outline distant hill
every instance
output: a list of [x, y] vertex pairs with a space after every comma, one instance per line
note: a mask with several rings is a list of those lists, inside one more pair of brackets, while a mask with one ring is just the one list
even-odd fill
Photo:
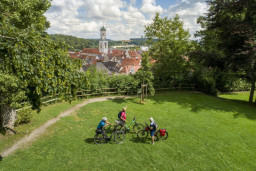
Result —
[[51, 33], [50, 38], [56, 41], [64, 41], [64, 42], [74, 48], [68, 49], [71, 50], [82, 50], [84, 48], [98, 48], [99, 40], [100, 39], [90, 39], [78, 38], [74, 36], [66, 35], [56, 34], [52, 34]]
[[[50, 34], [50, 38], [56, 41], [63, 41], [71, 47], [69, 50], [71, 50], [75, 51], [75, 50], [79, 51], [83, 49], [84, 48], [98, 48], [99, 46], [99, 39], [92, 39], [78, 38], [74, 36], [69, 35], [55, 34]], [[145, 38], [131, 38], [130, 40], [132, 41], [123, 43], [122, 41], [118, 41], [110, 40], [108, 38], [109, 43], [109, 47], [119, 45], [129, 44], [140, 45], [145, 45], [147, 39]]]

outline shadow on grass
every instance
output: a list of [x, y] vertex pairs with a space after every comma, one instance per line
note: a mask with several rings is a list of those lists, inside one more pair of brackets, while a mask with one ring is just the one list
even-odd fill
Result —
[[0, 160], [1, 162], [3, 158], [0, 154]]
[[95, 138], [88, 138], [84, 140], [85, 142], [91, 144], [95, 144], [94, 139]]
[[252, 120], [256, 120], [256, 106], [254, 105], [250, 105], [248, 102], [240, 100], [234, 100], [221, 98], [207, 95], [202, 93], [196, 92], [190, 92], [169, 91], [169, 92], [162, 93], [158, 93], [154, 96], [151, 96], [148, 98], [156, 104], [162, 104], [166, 102], [170, 102], [175, 103], [183, 107], [184, 108], [190, 108], [191, 111], [196, 113], [202, 110], [213, 110], [218, 111], [231, 112], [235, 113], [233, 118], [245, 117]]
[[133, 137], [130, 139], [128, 139], [134, 143], [142, 143], [149, 144], [150, 143], [149, 138], [145, 138], [141, 139], [137, 137]]
[[9, 133], [13, 134], [17, 134], [16, 133], [13, 129], [6, 127], [0, 127], [0, 134], [5, 135], [9, 132]]
[[145, 105], [143, 103], [139, 103], [141, 102], [136, 98], [127, 98], [127, 99], [120, 97], [119, 97], [112, 99], [113, 98], [108, 98], [108, 100], [112, 101], [112, 102], [120, 104], [129, 102], [132, 103], [138, 104], [141, 105]]

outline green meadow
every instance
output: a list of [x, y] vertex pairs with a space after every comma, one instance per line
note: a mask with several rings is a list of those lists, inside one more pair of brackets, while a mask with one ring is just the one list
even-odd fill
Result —
[[[15, 153], [3, 159], [0, 163], [0, 170], [92, 170], [256, 170], [256, 150], [255, 146], [256, 138], [256, 107], [240, 101], [209, 96], [201, 93], [193, 92], [174, 92], [161, 93], [147, 99], [145, 103], [141, 104], [138, 98], [121, 99], [119, 98], [102, 102], [97, 102], [89, 104], [83, 107], [78, 111], [62, 119], [48, 129], [46, 133], [39, 138], [33, 143], [19, 150]], [[125, 141], [121, 144], [116, 144], [112, 142], [101, 145], [96, 145], [93, 140], [95, 133], [94, 131], [103, 116], [108, 117], [108, 120], [113, 123], [122, 107], [128, 105], [127, 112], [128, 123], [135, 115], [138, 122], [143, 124], [148, 123], [150, 116], [154, 118], [160, 128], [164, 128], [168, 131], [169, 135], [168, 139], [164, 141], [157, 141], [154, 145], [150, 144], [150, 138], [143, 141], [138, 139], [136, 135], [132, 132], [126, 134]], [[49, 106], [42, 110], [48, 110]]]

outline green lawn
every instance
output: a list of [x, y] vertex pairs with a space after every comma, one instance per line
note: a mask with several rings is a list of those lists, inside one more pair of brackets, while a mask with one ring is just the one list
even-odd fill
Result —
[[34, 111], [33, 113], [33, 117], [31, 122], [27, 124], [23, 124], [18, 126], [13, 129], [18, 133], [15, 135], [7, 135], [3, 136], [0, 132], [0, 151], [7, 147], [11, 146], [11, 145], [25, 136], [29, 134], [36, 128], [40, 126], [49, 120], [53, 118], [58, 116], [61, 112], [63, 112], [68, 109], [76, 105], [77, 104], [82, 102], [80, 99], [79, 101], [75, 101], [70, 104], [71, 103], [66, 102], [62, 102], [54, 104], [48, 106], [44, 106], [42, 107], [42, 111], [39, 113], [38, 113]]
[[[138, 103], [139, 99], [133, 98], [126, 100], [113, 100], [88, 104], [79, 111], [71, 116], [63, 118], [53, 126], [50, 127], [47, 132], [28, 148], [19, 151], [0, 162], [0, 170], [92, 170], [256, 170], [256, 150], [255, 146], [256, 138], [256, 108], [252, 106], [236, 101], [228, 100], [205, 95], [200, 93], [180, 92], [172, 92], [157, 95], [148, 99], [147, 103], [143, 104]], [[114, 121], [117, 117], [118, 112], [124, 105], [128, 105], [127, 114], [130, 121], [135, 114], [139, 122], [143, 123], [148, 120], [150, 116], [154, 117], [160, 128], [166, 128], [169, 134], [168, 140], [156, 142], [154, 145], [149, 144], [150, 140], [144, 141], [138, 141], [135, 134], [127, 134], [125, 142], [119, 145], [115, 144], [106, 144], [99, 146], [93, 143], [94, 130], [103, 116], [107, 116], [110, 121]]]
[[[227, 99], [237, 100], [240, 101], [244, 101], [248, 102], [249, 101], [249, 97], [250, 93], [249, 91], [245, 91], [241, 92], [236, 92], [226, 93], [219, 95], [219, 97]], [[256, 93], [255, 91], [254, 98], [254, 102], [256, 97]]]

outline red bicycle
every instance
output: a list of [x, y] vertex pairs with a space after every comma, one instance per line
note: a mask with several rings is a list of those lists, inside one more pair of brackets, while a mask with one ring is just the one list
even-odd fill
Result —
[[[166, 129], [159, 129], [155, 132], [154, 136], [155, 136], [157, 140], [166, 140], [168, 137], [168, 131], [167, 133]], [[137, 137], [140, 139], [144, 139], [148, 137], [148, 132], [149, 134], [150, 129], [149, 125], [145, 122], [146, 126], [145, 129], [140, 130], [137, 134]]]

